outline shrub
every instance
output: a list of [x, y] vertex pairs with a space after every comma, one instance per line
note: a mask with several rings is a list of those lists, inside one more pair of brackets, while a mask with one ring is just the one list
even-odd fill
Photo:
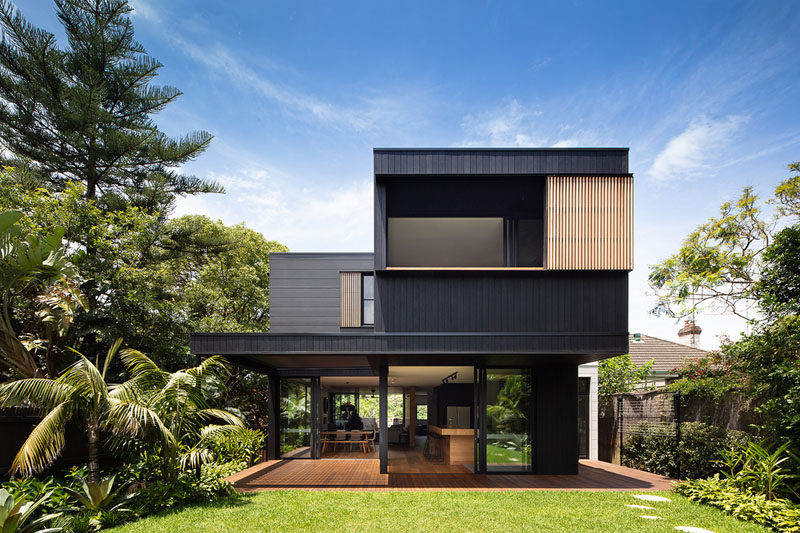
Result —
[[210, 501], [221, 497], [233, 495], [235, 491], [232, 484], [223, 479], [228, 476], [242, 470], [246, 465], [242, 463], [231, 462], [222, 464], [210, 463], [202, 465], [202, 472], [199, 480], [193, 472], [184, 472], [178, 475], [174, 481], [164, 482], [160, 478], [144, 483], [139, 490], [137, 497], [134, 501], [135, 511], [138, 515], [142, 516], [183, 504]]
[[770, 500], [782, 497], [798, 497], [798, 492], [794, 489], [795, 481], [799, 477], [791, 473], [798, 468], [793, 462], [797, 463], [798, 459], [788, 451], [788, 442], [773, 450], [766, 442], [757, 443], [750, 441], [743, 445], [722, 451], [722, 460], [718, 462], [723, 466], [722, 474], [739, 489], [762, 495]]
[[675, 490], [691, 500], [707, 504], [718, 508], [733, 516], [743, 520], [756, 522], [784, 532], [800, 532], [800, 507], [792, 505], [788, 500], [782, 499], [769, 500], [762, 494], [751, 493], [736, 486], [731, 479], [721, 479], [718, 474], [709, 479], [701, 479], [682, 482], [676, 485]]
[[210, 446], [209, 445], [216, 463], [228, 463], [232, 462], [241, 463], [248, 465], [258, 456], [258, 452], [262, 449], [264, 440], [264, 434], [259, 430], [254, 430], [243, 428], [236, 428], [235, 430], [218, 433], [211, 439]]
[[[623, 465], [671, 477], [678, 477], [679, 471], [681, 477], [689, 479], [708, 477], [720, 471], [721, 467], [718, 461], [723, 459], [720, 450], [739, 446], [746, 442], [746, 434], [736, 431], [730, 431], [700, 422], [686, 422], [681, 425], [681, 439], [676, 451], [674, 437], [656, 429], [653, 425], [642, 423], [635, 428], [636, 433], [629, 436], [624, 443]], [[674, 433], [673, 425], [667, 433]]]

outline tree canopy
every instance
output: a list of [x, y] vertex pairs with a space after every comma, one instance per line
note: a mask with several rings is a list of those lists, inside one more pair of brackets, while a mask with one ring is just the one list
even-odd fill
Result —
[[676, 317], [691, 316], [697, 311], [726, 312], [746, 318], [752, 318], [750, 311], [757, 303], [756, 284], [761, 276], [765, 252], [773, 241], [777, 229], [789, 222], [796, 221], [800, 215], [800, 165], [794, 163], [789, 166], [791, 176], [778, 185], [773, 197], [766, 203], [775, 207], [774, 214], [770, 216], [751, 187], [746, 187], [737, 201], [723, 203], [719, 216], [711, 218], [686, 237], [677, 252], [661, 262], [650, 266], [649, 282], [657, 297], [654, 314]]

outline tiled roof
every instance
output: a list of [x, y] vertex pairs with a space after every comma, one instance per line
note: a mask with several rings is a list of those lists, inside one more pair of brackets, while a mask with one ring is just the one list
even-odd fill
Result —
[[707, 355], [707, 351], [666, 340], [642, 334], [640, 342], [634, 342], [633, 334], [629, 336], [629, 351], [632, 361], [638, 365], [644, 365], [648, 360], [654, 359], [653, 372], [669, 372], [676, 367], [680, 366], [685, 361], [699, 358]]

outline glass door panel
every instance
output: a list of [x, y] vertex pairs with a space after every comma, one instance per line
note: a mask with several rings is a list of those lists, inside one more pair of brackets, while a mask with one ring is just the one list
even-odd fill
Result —
[[530, 472], [532, 468], [532, 444], [531, 440], [532, 420], [531, 412], [532, 396], [531, 373], [529, 369], [487, 369], [486, 380], [486, 464], [487, 472]]
[[280, 379], [280, 458], [311, 458], [311, 434], [312, 416], [311, 379]]

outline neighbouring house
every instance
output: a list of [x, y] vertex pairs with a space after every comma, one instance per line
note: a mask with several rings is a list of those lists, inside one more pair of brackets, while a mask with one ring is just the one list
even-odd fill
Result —
[[[631, 359], [638, 366], [642, 366], [652, 359], [653, 363], [650, 375], [636, 388], [658, 388], [666, 386], [679, 377], [675, 370], [686, 362], [704, 357], [709, 353], [696, 347], [697, 341], [690, 343], [675, 342], [639, 333], [635, 333], [630, 336], [629, 342]], [[691, 327], [700, 330], [692, 322]], [[687, 324], [682, 331], [690, 326]], [[683, 339], [679, 331], [679, 338]], [[699, 335], [699, 331], [695, 336]]]
[[374, 206], [374, 239], [373, 253], [271, 253], [269, 333], [193, 333], [191, 351], [198, 356], [220, 355], [269, 375], [270, 428], [267, 454], [270, 459], [317, 459], [340, 456], [377, 458], [381, 472], [423, 472], [577, 474], [579, 457], [597, 456], [597, 361], [628, 352], [628, 279], [632, 264], [633, 177], [628, 170], [628, 148], [466, 149], [374, 149]]

